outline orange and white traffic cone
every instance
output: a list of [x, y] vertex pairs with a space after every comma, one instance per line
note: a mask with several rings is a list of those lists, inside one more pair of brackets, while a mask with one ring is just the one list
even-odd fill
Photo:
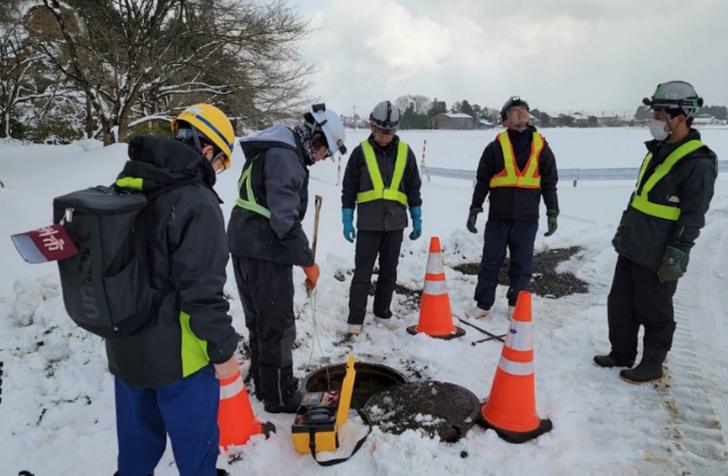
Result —
[[226, 452], [230, 446], [244, 446], [252, 436], [263, 433], [268, 437], [271, 432], [275, 432], [275, 426], [271, 423], [261, 423], [257, 421], [253, 413], [241, 373], [238, 371], [235, 376], [221, 380], [219, 411], [218, 415], [219, 439], [219, 446]]
[[502, 439], [512, 443], [524, 443], [551, 430], [553, 426], [549, 419], [540, 420], [536, 412], [535, 397], [535, 384], [533, 358], [532, 320], [531, 305], [531, 294], [526, 291], [521, 291], [513, 314], [489, 397], [481, 409], [482, 425], [495, 430]]
[[451, 309], [446, 281], [444, 266], [442, 261], [440, 241], [438, 237], [432, 237], [426, 272], [425, 283], [423, 291], [418, 325], [408, 327], [407, 331], [411, 334], [424, 333], [431, 337], [446, 339], [451, 339], [464, 336], [466, 331], [453, 324]]

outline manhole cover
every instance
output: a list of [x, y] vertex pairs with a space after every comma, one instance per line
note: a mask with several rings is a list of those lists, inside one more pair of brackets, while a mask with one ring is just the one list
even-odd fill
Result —
[[[406, 376], [396, 370], [383, 365], [360, 362], [355, 362], [354, 366], [356, 373], [352, 402], [352, 408], [362, 408], [373, 394], [407, 382]], [[339, 390], [346, 373], [346, 364], [341, 363], [322, 368], [307, 375], [302, 382], [302, 387], [308, 392], [314, 392], [328, 390]]]
[[409, 429], [420, 430], [432, 437], [438, 435], [441, 441], [450, 442], [455, 441], [466, 433], [475, 424], [479, 414], [481, 405], [477, 397], [468, 389], [454, 384], [435, 381], [414, 382], [396, 386], [373, 395], [366, 404], [364, 409], [373, 425], [379, 425], [382, 430], [395, 434], [400, 434]]

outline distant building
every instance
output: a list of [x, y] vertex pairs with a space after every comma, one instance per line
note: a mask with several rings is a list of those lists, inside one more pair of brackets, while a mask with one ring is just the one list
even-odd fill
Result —
[[481, 118], [477, 120], [477, 128], [480, 129], [491, 129], [495, 127], [494, 125], [489, 119], [485, 118]]
[[717, 120], [715, 117], [709, 114], [701, 114], [694, 118], [693, 123], [696, 125], [707, 125], [722, 124], [722, 121]]
[[475, 119], [470, 115], [462, 113], [441, 113], [433, 118], [434, 126], [436, 129], [459, 130], [470, 130], [475, 129]]

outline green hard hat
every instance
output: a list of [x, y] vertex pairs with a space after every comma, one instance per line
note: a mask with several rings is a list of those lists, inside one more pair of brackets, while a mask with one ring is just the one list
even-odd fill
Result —
[[698, 111], [703, 104], [703, 99], [698, 96], [693, 86], [685, 81], [672, 81], [660, 84], [651, 98], [644, 98], [642, 103], [654, 110], [659, 110], [668, 113], [681, 111], [688, 117], [695, 117]]

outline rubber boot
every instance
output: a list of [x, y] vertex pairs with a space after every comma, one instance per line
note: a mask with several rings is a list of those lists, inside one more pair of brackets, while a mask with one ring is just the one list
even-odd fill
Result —
[[302, 394], [297, 390], [298, 384], [298, 380], [293, 377], [292, 366], [281, 368], [262, 366], [260, 368], [260, 378], [263, 392], [264, 402], [264, 410], [269, 413], [296, 413], [302, 400]]
[[605, 368], [624, 367], [631, 368], [634, 364], [634, 360], [627, 362], [615, 356], [613, 352], [610, 352], [610, 354], [604, 355], [597, 355], [593, 357], [594, 362], [597, 366]]
[[647, 347], [645, 347], [642, 360], [638, 366], [632, 369], [620, 371], [620, 377], [629, 383], [640, 384], [656, 381], [660, 381], [663, 376], [662, 365], [669, 351]]

